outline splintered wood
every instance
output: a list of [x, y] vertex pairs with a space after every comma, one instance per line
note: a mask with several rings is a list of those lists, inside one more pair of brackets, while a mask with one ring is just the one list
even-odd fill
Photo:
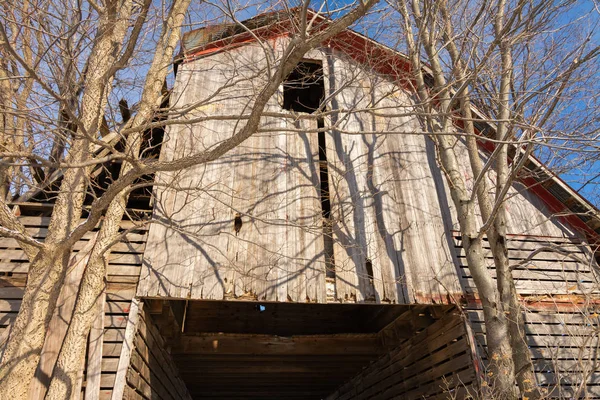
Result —
[[[140, 296], [203, 299], [241, 298], [261, 300], [326, 303], [325, 266], [322, 232], [323, 223], [319, 189], [318, 144], [315, 121], [293, 121], [282, 118], [264, 118], [259, 132], [220, 159], [177, 174], [159, 174], [157, 180], [166, 185], [166, 189], [159, 189], [155, 212], [157, 223], [152, 226], [138, 293]], [[252, 96], [256, 94], [266, 67], [256, 47], [251, 46], [182, 66], [175, 85], [177, 104], [202, 103], [195, 111], [198, 115], [235, 115], [252, 104]], [[192, 154], [208, 149], [230, 137], [244, 125], [234, 118], [229, 120], [220, 119], [167, 130], [167, 141], [163, 147], [163, 159], [171, 159]], [[280, 105], [274, 100], [268, 107], [278, 109]], [[238, 228], [234, 227], [235, 215], [239, 215]]]

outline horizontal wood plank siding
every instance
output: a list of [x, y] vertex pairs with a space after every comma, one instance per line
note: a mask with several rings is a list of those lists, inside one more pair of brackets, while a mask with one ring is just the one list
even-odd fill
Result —
[[391, 399], [445, 398], [465, 398], [468, 392], [476, 393], [476, 378], [472, 363], [472, 353], [463, 319], [458, 315], [450, 314], [437, 321], [413, 337], [399, 344], [390, 350], [388, 354], [370, 365], [354, 378], [340, 387], [326, 399], [330, 400]]
[[[525, 313], [525, 330], [527, 343], [531, 351], [535, 371], [538, 382], [546, 393], [548, 398], [575, 398], [600, 399], [600, 371], [598, 367], [598, 350], [600, 343], [597, 333], [600, 326], [599, 316], [597, 307], [582, 305], [569, 311], [561, 310], [557, 308], [540, 310], [532, 307]], [[485, 331], [485, 325], [483, 321], [483, 312], [478, 309], [469, 309], [467, 313], [483, 364], [487, 361]]]
[[[522, 296], [543, 295], [585, 295], [597, 298], [600, 294], [600, 288], [596, 263], [587, 244], [580, 241], [557, 237], [546, 237], [518, 236], [509, 236], [508, 245], [510, 261], [513, 268], [513, 276], [518, 293]], [[456, 231], [453, 237], [462, 283], [466, 294], [476, 294], [476, 288], [470, 273], [460, 235]], [[484, 241], [484, 251], [490, 273], [496, 278], [493, 257], [488, 243]]]
[[[107, 282], [106, 300], [104, 304], [102, 356], [99, 384], [99, 399], [110, 399], [113, 388], [115, 375], [123, 341], [127, 317], [133, 296], [134, 296], [141, 267], [141, 259], [145, 247], [147, 234], [147, 227], [135, 228], [131, 222], [123, 221], [121, 225], [122, 229], [130, 230], [120, 242], [115, 244], [114, 252], [109, 259]], [[28, 261], [16, 242], [11, 239], [0, 239], [0, 334], [5, 331], [16, 317], [20, 307], [27, 279], [27, 274], [29, 267]], [[29, 232], [33, 233], [36, 239], [43, 241], [46, 236], [49, 218], [45, 217], [28, 217], [19, 218]], [[90, 232], [74, 246], [74, 254], [84, 248], [95, 232]], [[85, 396], [86, 384], [84, 380], [83, 387], [83, 396]]]
[[133, 341], [133, 347], [131, 351], [129, 367], [126, 376], [126, 387], [124, 393], [124, 398], [138, 399], [191, 400], [191, 397], [184, 383], [180, 377], [179, 372], [166, 348], [164, 340], [153, 323], [149, 313], [142, 310], [139, 317], [138, 328]]

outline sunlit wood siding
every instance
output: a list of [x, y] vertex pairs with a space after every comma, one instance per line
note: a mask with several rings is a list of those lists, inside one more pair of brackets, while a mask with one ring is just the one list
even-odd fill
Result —
[[[138, 294], [142, 296], [161, 296], [198, 299], [219, 299], [242, 296], [264, 300], [304, 302], [325, 302], [325, 268], [322, 233], [322, 221], [319, 188], [318, 147], [317, 136], [301, 131], [310, 127], [303, 122], [274, 117], [263, 119], [261, 127], [269, 132], [258, 133], [216, 161], [174, 174], [158, 174], [157, 199], [155, 210], [156, 223], [150, 229], [150, 240]], [[266, 63], [260, 46], [250, 45], [185, 64], [181, 67], [175, 87], [175, 107], [185, 106], [201, 102], [201, 106], [183, 118], [234, 116], [229, 118], [169, 127], [161, 156], [164, 160], [199, 153], [230, 137], [245, 124], [235, 117], [247, 112], [255, 96], [266, 82]], [[241, 214], [243, 226], [237, 234], [234, 230], [235, 213]], [[267, 111], [282, 111], [277, 98], [267, 105]], [[300, 131], [285, 133], [286, 128]]]
[[[460, 292], [453, 256], [445, 233], [444, 218], [451, 218], [443, 199], [444, 188], [431, 143], [423, 135], [417, 134], [423, 130], [412, 115], [413, 105], [407, 93], [387, 80], [368, 73], [335, 52], [328, 60], [329, 82], [335, 83], [329, 89], [332, 93], [338, 91], [331, 108], [345, 110], [359, 110], [374, 107], [378, 109], [377, 113], [355, 111], [333, 115], [332, 122], [338, 129], [332, 129], [328, 138], [328, 155], [331, 173], [336, 272], [342, 277], [336, 281], [337, 296], [341, 299], [369, 300], [398, 302], [447, 301], [446, 294]], [[373, 271], [373, 284], [370, 284], [365, 267], [365, 259], [371, 260]]]
[[[136, 228], [131, 222], [123, 221], [121, 225], [124, 233], [128, 230], [122, 240], [113, 247], [107, 268], [107, 285], [103, 311], [99, 316], [100, 321], [94, 322], [94, 327], [99, 326], [99, 351], [97, 355], [90, 354], [86, 355], [86, 372], [83, 383], [81, 399], [93, 384], [94, 392], [88, 393], [86, 399], [111, 399], [119, 358], [122, 350], [127, 318], [140, 274], [142, 256], [147, 238], [147, 227], [143, 226]], [[0, 338], [6, 339], [7, 331], [17, 316], [25, 288], [29, 267], [29, 263], [23, 251], [13, 239], [4, 238], [0, 240]], [[35, 239], [42, 241], [47, 237], [49, 217], [27, 217], [18, 218], [28, 231]], [[96, 232], [90, 232], [74, 245], [74, 254], [83, 249]], [[92, 372], [91, 363], [99, 367]]]
[[[453, 236], [459, 225], [442, 169], [438, 167], [434, 145], [423, 133], [423, 128], [414, 115], [414, 100], [409, 91], [339, 52], [324, 48], [310, 51], [305, 58], [323, 63], [327, 113], [325, 137], [331, 206], [331, 220], [336, 280], [327, 283], [320, 185], [317, 121], [282, 109], [282, 91], [268, 102], [259, 132], [217, 160], [176, 173], [161, 173], [157, 176], [155, 213], [138, 291], [139, 296], [202, 299], [246, 299], [301, 302], [327, 302], [326, 287], [332, 302], [429, 303], [450, 302], [465, 295], [465, 272]], [[266, 47], [248, 44], [185, 62], [179, 69], [172, 100], [181, 111], [168, 126], [161, 159], [170, 160], [211, 149], [240, 130], [246, 121], [238, 117], [249, 112], [255, 97], [268, 80], [265, 53], [276, 59], [288, 39], [282, 37], [269, 40]], [[507, 201], [509, 231], [513, 234], [577, 239], [577, 233], [551, 214], [542, 200], [517, 183], [510, 189]], [[467, 185], [473, 185], [464, 144], [458, 136], [456, 144]], [[243, 225], [238, 234], [233, 230], [236, 212], [241, 215]], [[487, 177], [493, 189], [493, 172]], [[365, 110], [375, 106], [376, 112]]]
[[[576, 306], [558, 302], [554, 304], [547, 304], [542, 308], [531, 307], [524, 315], [525, 325], [525, 337], [531, 352], [532, 361], [538, 383], [548, 399], [571, 399], [575, 398], [600, 399], [600, 370], [598, 366], [598, 348], [600, 341], [597, 334], [600, 322], [598, 316], [598, 306], [591, 304], [580, 304]], [[485, 366], [487, 362], [487, 344], [485, 334], [486, 330], [482, 310], [466, 310], [476, 340], [478, 352]]]

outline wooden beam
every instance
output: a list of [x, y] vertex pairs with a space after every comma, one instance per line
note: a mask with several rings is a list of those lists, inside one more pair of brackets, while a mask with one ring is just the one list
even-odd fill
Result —
[[468, 344], [471, 356], [475, 378], [473, 384], [478, 391], [480, 392], [482, 388], [481, 384], [485, 380], [483, 375], [485, 371], [482, 362], [481, 358], [478, 354], [477, 344], [474, 333], [469, 320], [467, 314], [463, 314], [461, 317], [465, 330], [465, 337]]
[[159, 299], [147, 299], [145, 301], [148, 307], [147, 309], [148, 311], [151, 315], [162, 314], [163, 312], [163, 300]]
[[[436, 315], [440, 317], [448, 310], [449, 306], [424, 306], [420, 305], [411, 308], [402, 314], [386, 326], [378, 334], [384, 344], [394, 347], [398, 345], [399, 341], [412, 337], [416, 331], [425, 328], [435, 322], [435, 318], [431, 315]], [[439, 309], [436, 311], [433, 309]]]
[[190, 354], [200, 355], [204, 354], [237, 355], [279, 355], [292, 356], [316, 354], [321, 355], [330, 355], [383, 354], [384, 350], [377, 334], [333, 335], [317, 335], [283, 337], [272, 335], [233, 334], [215, 334], [208, 333], [193, 336], [183, 335], [172, 347], [172, 354]]
[[87, 362], [87, 376], [86, 383], [85, 400], [99, 400], [100, 396], [102, 365], [102, 353], [104, 334], [104, 310], [106, 297], [106, 293], [104, 290], [97, 300], [96, 304], [97, 312], [97, 316], [92, 326], [89, 337], [89, 342]]
[[[48, 332], [42, 349], [39, 363], [34, 378], [31, 383], [29, 394], [31, 399], [35, 399], [44, 398], [50, 382], [55, 364], [62, 346], [74, 308], [82, 277], [84, 271], [96, 240], [97, 234], [96, 232], [92, 238], [83, 249], [71, 258], [66, 275], [64, 284], [58, 297], [56, 306], [48, 327]], [[73, 395], [79, 396], [79, 392]]]
[[140, 315], [143, 305], [137, 298], [133, 298], [131, 304], [126, 327], [125, 336], [120, 356], [111, 399], [114, 400], [121, 400], [125, 389], [127, 372], [130, 364], [131, 354], [136, 333], [138, 328], [138, 324], [140, 319]]
[[181, 332], [183, 332], [185, 315], [186, 313], [187, 301], [183, 300], [170, 300], [169, 303], [171, 312], [178, 327]]

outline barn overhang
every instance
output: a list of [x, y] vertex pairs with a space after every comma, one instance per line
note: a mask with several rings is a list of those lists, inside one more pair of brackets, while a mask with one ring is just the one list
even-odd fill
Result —
[[252, 399], [265, 398], [306, 399], [343, 398], [349, 388], [362, 383], [353, 382], [353, 378], [381, 369], [388, 372], [378, 373], [375, 379], [365, 380], [365, 391], [389, 391], [402, 396], [416, 390], [442, 393], [455, 385], [468, 386], [475, 381], [476, 369], [464, 322], [454, 305], [367, 305], [263, 303], [236, 301], [187, 301], [146, 299], [146, 307], [162, 336], [193, 399]]

